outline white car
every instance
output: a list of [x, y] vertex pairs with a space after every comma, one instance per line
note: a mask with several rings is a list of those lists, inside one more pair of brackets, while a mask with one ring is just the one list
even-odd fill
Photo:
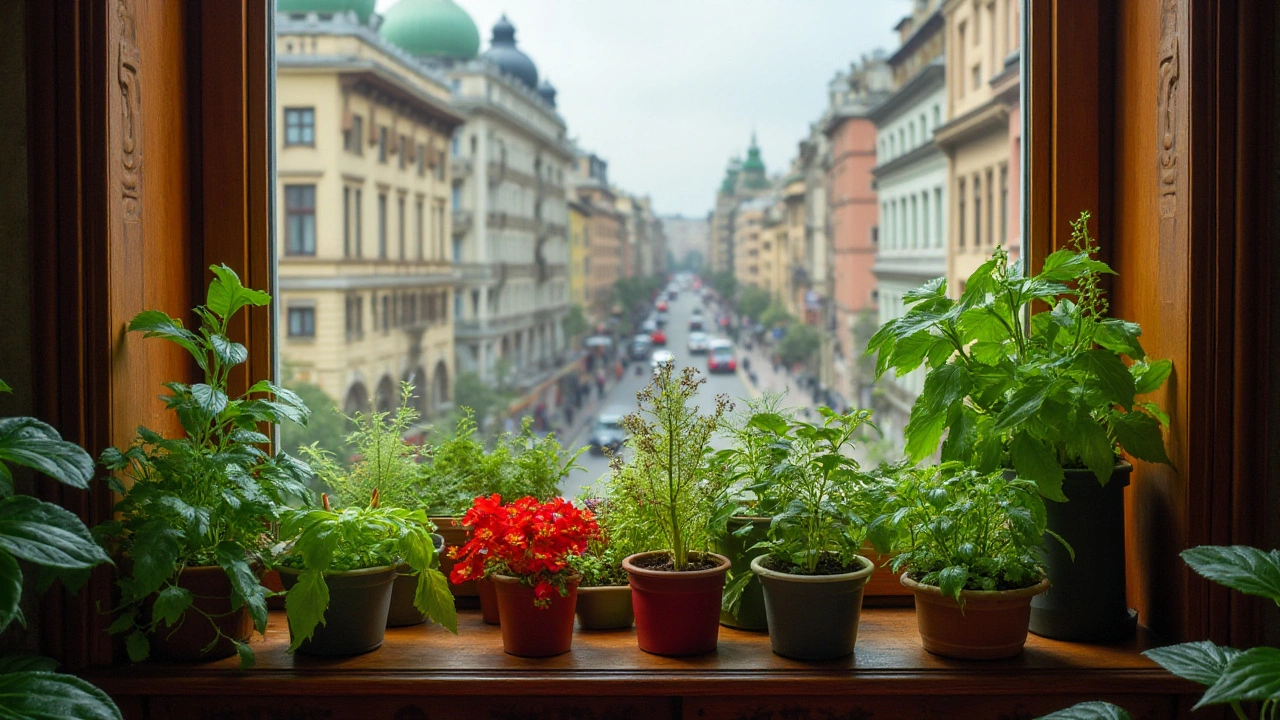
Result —
[[665, 350], [657, 350], [652, 354], [651, 363], [654, 374], [657, 375], [663, 365], [669, 365], [674, 366], [675, 359], [672, 352]]
[[689, 334], [687, 345], [688, 351], [691, 355], [704, 354], [708, 352], [709, 346], [709, 337], [707, 333], [703, 332], [693, 332]]

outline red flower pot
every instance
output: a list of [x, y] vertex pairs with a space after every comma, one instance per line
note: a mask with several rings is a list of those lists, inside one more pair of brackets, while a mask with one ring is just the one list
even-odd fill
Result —
[[504, 649], [509, 654], [525, 657], [549, 657], [565, 653], [571, 650], [579, 576], [572, 577], [566, 583], [568, 594], [562, 597], [557, 591], [552, 594], [549, 607], [540, 608], [535, 605], [534, 588], [521, 583], [519, 578], [495, 574], [490, 576], [502, 620], [501, 627]]
[[637, 561], [666, 554], [661, 551], [631, 555], [622, 562], [630, 578], [639, 647], [644, 651], [663, 656], [684, 656], [705, 654], [715, 650], [717, 645], [722, 593], [726, 574], [732, 563], [725, 557], [711, 552], [703, 555], [716, 561], [719, 565], [712, 569], [678, 572], [647, 569], [636, 565]]
[[475, 581], [478, 592], [483, 621], [487, 624], [494, 625], [500, 625], [500, 613], [494, 581], [488, 576]]

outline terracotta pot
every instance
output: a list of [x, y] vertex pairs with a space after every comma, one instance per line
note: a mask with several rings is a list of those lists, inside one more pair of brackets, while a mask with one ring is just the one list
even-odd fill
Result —
[[704, 654], [715, 650], [717, 644], [721, 598], [726, 574], [732, 564], [724, 556], [712, 553], [706, 555], [719, 563], [717, 567], [705, 570], [680, 572], [650, 570], [633, 564], [638, 560], [666, 554], [662, 552], [649, 552], [630, 556], [623, 561], [623, 567], [629, 574], [639, 647], [646, 652], [667, 656], [684, 656]]
[[833, 575], [802, 575], [774, 571], [762, 565], [766, 557], [762, 556], [752, 560], [751, 569], [758, 577], [762, 586], [772, 649], [777, 655], [800, 660], [825, 660], [846, 657], [854, 651], [864, 590], [875, 568], [870, 561], [859, 556], [864, 566], [858, 571]]
[[490, 577], [503, 621], [501, 625], [504, 651], [510, 654], [523, 657], [550, 657], [568, 652], [571, 648], [578, 583], [582, 576], [573, 576], [566, 581], [567, 596], [553, 594], [548, 608], [539, 608], [534, 604], [535, 596], [533, 587], [522, 584], [519, 578], [495, 574]]
[[[754, 631], [764, 631], [768, 629], [764, 598], [759, 580], [751, 571], [752, 560], [766, 553], [764, 549], [749, 550], [752, 546], [766, 539], [771, 517], [757, 517], [735, 516], [728, 521], [728, 534], [715, 540], [716, 550], [731, 561], [734, 577], [749, 573], [751, 577], [744, 589], [736, 612], [732, 613], [721, 610], [720, 623], [725, 626]], [[745, 537], [737, 537], [734, 532], [747, 525], [753, 527]]]
[[[190, 591], [194, 597], [192, 605], [178, 620], [174, 626], [162, 626], [150, 635], [151, 654], [158, 659], [177, 661], [208, 661], [228, 657], [237, 653], [232, 640], [248, 642], [253, 630], [252, 619], [246, 606], [232, 611], [232, 586], [226, 572], [219, 566], [197, 566], [183, 569], [178, 577], [177, 586]], [[219, 630], [223, 637], [218, 637]]]
[[[329, 606], [324, 615], [324, 624], [317, 624], [313, 636], [299, 646], [298, 653], [328, 656], [361, 654], [377, 649], [383, 643], [391, 595], [397, 569], [393, 565], [343, 572], [327, 573], [324, 578], [330, 594]], [[280, 573], [286, 589], [291, 589], [297, 582], [299, 571], [282, 566]]]
[[483, 620], [486, 624], [499, 625], [501, 616], [494, 583], [490, 577], [486, 576], [475, 581], [478, 593], [480, 607]]
[[913, 603], [913, 593], [901, 584], [898, 574], [894, 573], [890, 564], [896, 553], [881, 554], [868, 542], [863, 545], [860, 555], [872, 561], [875, 568], [863, 591], [863, 607], [911, 607]]
[[[405, 563], [396, 568], [396, 577], [393, 584], [387, 622], [387, 627], [399, 627], [416, 625], [425, 622], [426, 618], [417, 608], [414, 603], [419, 576]], [[438, 558], [444, 547], [444, 539], [440, 535], [432, 533], [432, 540]]]
[[634, 623], [631, 588], [625, 585], [618, 586], [578, 587], [576, 612], [579, 624], [582, 628], [592, 630], [617, 630], [630, 628]]
[[278, 571], [275, 568], [265, 571], [262, 577], [261, 583], [269, 592], [278, 594], [269, 596], [267, 600], [268, 610], [285, 610], [285, 599], [283, 594], [284, 588]]
[[914, 593], [917, 622], [923, 645], [929, 652], [948, 657], [963, 659], [995, 659], [1012, 657], [1021, 653], [1027, 637], [1032, 597], [1047, 591], [1050, 582], [1046, 579], [1031, 587], [1006, 591], [962, 591], [961, 596], [965, 602], [963, 612], [955, 600], [942, 594], [938, 587], [919, 584], [904, 573], [900, 581]]
[[[445, 542], [446, 553], [441, 555], [440, 566], [441, 572], [448, 578], [455, 562], [447, 556], [447, 549], [454, 547], [460, 548], [471, 538], [471, 530], [461, 525], [458, 518], [450, 517], [431, 517], [430, 519], [437, 527], [436, 533], [442, 536]], [[455, 597], [455, 603], [457, 607], [473, 608], [478, 606], [478, 589], [474, 579], [460, 584], [449, 583], [450, 591]]]

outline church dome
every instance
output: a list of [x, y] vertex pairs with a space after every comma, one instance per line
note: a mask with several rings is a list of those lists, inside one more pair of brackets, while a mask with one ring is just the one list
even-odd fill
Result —
[[385, 39], [415, 56], [467, 60], [476, 57], [479, 49], [480, 39], [478, 31], [470, 15], [452, 0], [402, 0], [386, 11], [379, 31]]
[[536, 67], [530, 58], [516, 47], [515, 28], [504, 14], [494, 26], [490, 48], [481, 56], [495, 63], [501, 71], [517, 78], [531, 90], [538, 89], [538, 75]]
[[556, 105], [557, 89], [545, 78], [538, 87], [537, 91], [538, 95], [544, 99], [553, 109]]
[[344, 14], [350, 11], [354, 11], [362, 24], [367, 24], [376, 4], [376, 0], [277, 0], [277, 12], [284, 13], [323, 13]]

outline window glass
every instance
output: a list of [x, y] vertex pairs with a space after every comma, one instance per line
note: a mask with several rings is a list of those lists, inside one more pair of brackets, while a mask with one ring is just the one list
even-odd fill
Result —
[[285, 185], [286, 227], [286, 255], [312, 256], [316, 253], [315, 237], [315, 185]]
[[285, 108], [285, 146], [300, 145], [314, 146], [315, 142], [315, 115], [314, 108]]
[[387, 218], [387, 197], [386, 193], [379, 193], [377, 201], [378, 205], [377, 213], [378, 231], [378, 259], [386, 259], [388, 255]]
[[315, 337], [315, 307], [289, 307], [288, 312], [288, 333], [290, 337]]

